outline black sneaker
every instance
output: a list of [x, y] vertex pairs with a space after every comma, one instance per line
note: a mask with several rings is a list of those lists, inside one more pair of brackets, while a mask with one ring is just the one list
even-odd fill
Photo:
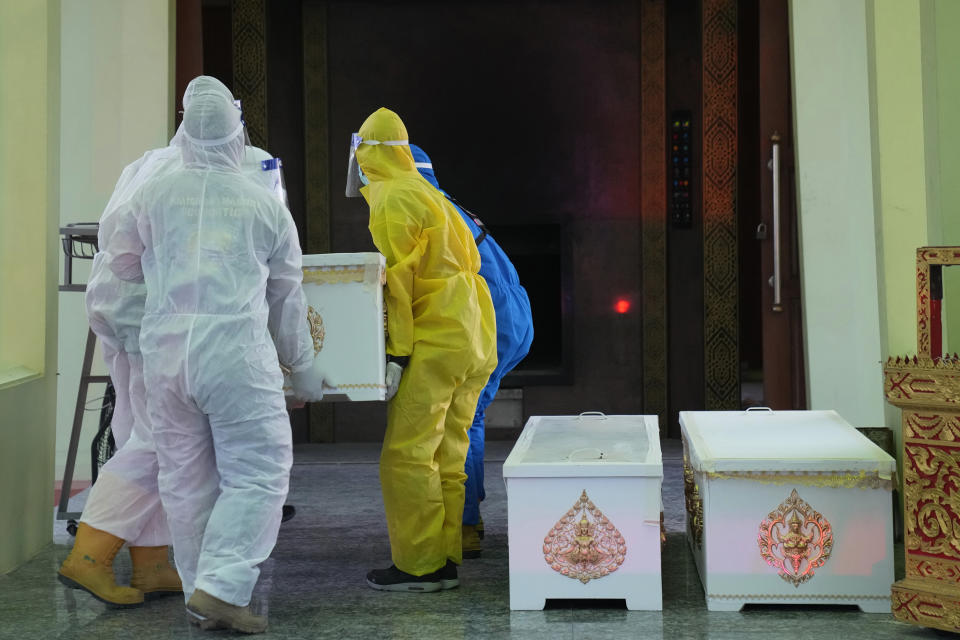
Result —
[[295, 506], [284, 504], [282, 510], [282, 517], [281, 522], [284, 523], [292, 519], [296, 514], [296, 510]]
[[453, 571], [453, 580], [457, 583], [450, 587], [443, 586], [444, 581], [440, 575], [446, 568], [421, 576], [415, 576], [399, 570], [394, 564], [387, 569], [369, 571], [367, 575], [367, 584], [374, 589], [386, 591], [401, 591], [422, 593], [439, 591], [444, 588], [452, 588], [458, 584], [455, 564]]
[[459, 581], [458, 577], [457, 566], [453, 561], [448, 559], [446, 565], [435, 573], [440, 579], [441, 585], [441, 589], [446, 590], [455, 588], [459, 586]]

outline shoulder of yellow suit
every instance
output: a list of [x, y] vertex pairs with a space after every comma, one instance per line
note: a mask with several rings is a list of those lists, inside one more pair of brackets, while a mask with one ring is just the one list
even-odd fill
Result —
[[[361, 144], [356, 151], [356, 157], [361, 169], [371, 182], [395, 179], [411, 173], [418, 174], [408, 145]], [[365, 120], [359, 131], [359, 135], [365, 140], [374, 140], [382, 142], [404, 140], [408, 140], [408, 133], [404, 124], [397, 114], [387, 108], [380, 108]]]
[[[426, 189], [430, 185], [418, 175], [403, 175], [392, 179], [372, 182], [361, 189], [370, 206], [371, 220], [378, 219], [380, 223], [414, 224], [421, 227], [430, 226], [432, 221], [437, 219], [443, 204]], [[431, 215], [430, 211], [437, 212]]]

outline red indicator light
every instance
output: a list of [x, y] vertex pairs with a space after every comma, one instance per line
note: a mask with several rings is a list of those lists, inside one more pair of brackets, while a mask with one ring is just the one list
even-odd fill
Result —
[[615, 309], [617, 313], [623, 314], [628, 312], [631, 306], [629, 301], [625, 299], [619, 299], [615, 304]]

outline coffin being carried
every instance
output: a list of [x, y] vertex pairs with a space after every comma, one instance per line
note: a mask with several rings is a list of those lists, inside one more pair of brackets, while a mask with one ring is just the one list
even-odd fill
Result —
[[889, 586], [893, 579], [892, 491], [896, 461], [833, 411], [766, 411], [680, 412], [684, 451], [684, 472], [689, 540], [710, 610], [738, 610], [746, 603], [855, 604], [864, 611], [880, 613], [890, 611]]
[[[383, 292], [385, 273], [385, 258], [378, 252], [317, 254], [303, 255], [303, 287], [308, 303], [308, 317], [318, 365], [330, 378], [332, 385], [324, 384], [324, 401], [356, 401], [385, 400], [385, 348]], [[285, 387], [290, 394], [289, 383]]]

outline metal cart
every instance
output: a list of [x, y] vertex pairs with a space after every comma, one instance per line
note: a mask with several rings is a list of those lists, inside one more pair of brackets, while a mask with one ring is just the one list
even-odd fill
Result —
[[[71, 535], [75, 535], [77, 526], [76, 519], [80, 517], [80, 513], [67, 511], [69, 503], [77, 452], [89, 385], [95, 383], [110, 383], [110, 377], [106, 375], [91, 375], [92, 362], [96, 343], [96, 335], [88, 328], [70, 439], [64, 471], [61, 493], [56, 516], [56, 520], [67, 520], [67, 530]], [[77, 284], [73, 282], [73, 259], [92, 260], [98, 249], [98, 223], [73, 223], [60, 228], [61, 244], [65, 255], [63, 284], [59, 286], [59, 291], [86, 292], [86, 284]]]

